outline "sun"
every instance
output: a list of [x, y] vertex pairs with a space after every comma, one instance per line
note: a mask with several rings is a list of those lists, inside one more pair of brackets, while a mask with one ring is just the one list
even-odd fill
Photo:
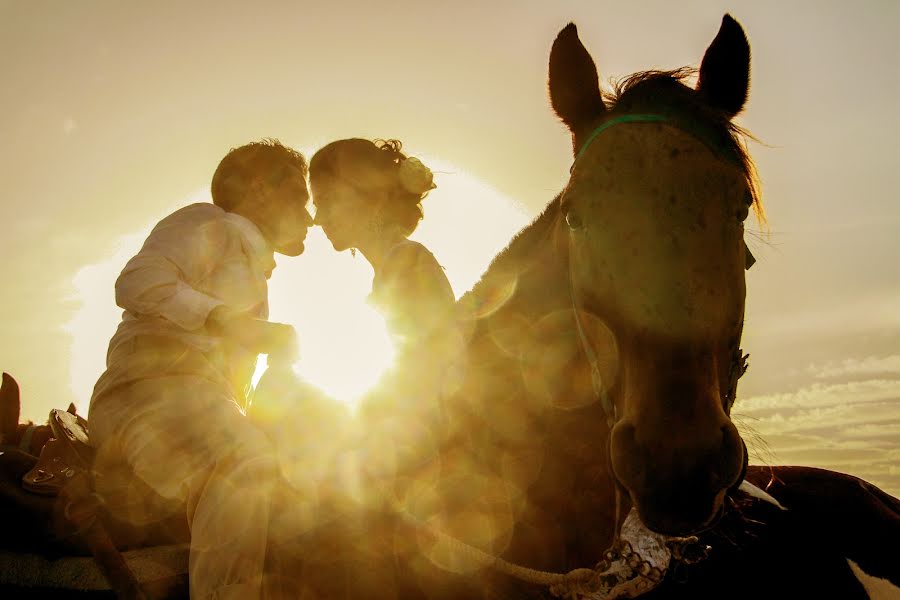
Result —
[[372, 278], [372, 270], [362, 256], [335, 252], [320, 229], [314, 228], [309, 232], [304, 253], [298, 258], [276, 257], [278, 264], [270, 281], [270, 320], [288, 323], [295, 327], [299, 341], [300, 360], [293, 366], [298, 375], [321, 389], [333, 398], [352, 404], [393, 364], [394, 350], [383, 319], [366, 301]]
[[[353, 405], [393, 363], [394, 351], [382, 317], [367, 302], [374, 272], [362, 256], [335, 252], [321, 230], [313, 227], [308, 235], [305, 253], [295, 258], [276, 256], [278, 264], [269, 282], [270, 320], [292, 324], [297, 330], [301, 358], [294, 368], [298, 375], [339, 401]], [[491, 260], [530, 219], [518, 203], [445, 160], [419, 155], [433, 170], [438, 187], [423, 202], [425, 218], [412, 237], [429, 248], [445, 270], [458, 298], [475, 283]], [[125, 263], [139, 249], [154, 223], [121, 238], [114, 256], [85, 266], [73, 277], [74, 299], [79, 306], [65, 330], [71, 336], [70, 385], [79, 401], [79, 410], [86, 411], [94, 383], [104, 369], [106, 346], [119, 321], [122, 311], [111, 303], [115, 280]], [[209, 199], [201, 190], [173, 208]], [[263, 358], [255, 376], [257, 380], [266, 366]]]

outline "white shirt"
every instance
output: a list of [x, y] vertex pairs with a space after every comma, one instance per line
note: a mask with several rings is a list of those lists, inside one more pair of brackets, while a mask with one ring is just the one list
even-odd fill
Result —
[[124, 310], [121, 323], [110, 343], [107, 361], [117, 345], [138, 335], [153, 335], [175, 338], [202, 351], [215, 350], [223, 341], [206, 332], [205, 323], [210, 312], [219, 305], [225, 305], [235, 311], [259, 318], [268, 318], [267, 280], [275, 266], [274, 251], [254, 224], [240, 215], [229, 213], [210, 203], [198, 203], [182, 208], [166, 217], [153, 228], [140, 251], [126, 265], [115, 284], [116, 302]]

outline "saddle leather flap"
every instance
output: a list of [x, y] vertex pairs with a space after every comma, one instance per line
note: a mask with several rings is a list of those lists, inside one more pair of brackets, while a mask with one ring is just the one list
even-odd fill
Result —
[[23, 488], [33, 493], [48, 496], [55, 496], [59, 494], [60, 490], [80, 472], [84, 472], [84, 469], [70, 463], [66, 444], [52, 437], [43, 447], [37, 462], [33, 468], [22, 477]]
[[87, 470], [93, 462], [94, 450], [89, 443], [87, 420], [80, 416], [60, 409], [54, 409], [50, 411], [49, 424], [53, 433], [53, 437], [66, 445], [69, 452], [79, 460], [70, 459], [76, 466]]

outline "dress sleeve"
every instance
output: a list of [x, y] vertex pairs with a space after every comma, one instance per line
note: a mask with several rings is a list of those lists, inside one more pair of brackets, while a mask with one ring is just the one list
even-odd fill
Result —
[[188, 219], [161, 222], [150, 234], [139, 253], [128, 262], [115, 283], [116, 304], [132, 314], [164, 318], [189, 331], [201, 328], [212, 310], [223, 302], [195, 288], [196, 284], [209, 276], [221, 258], [221, 249], [226, 248], [229, 231], [222, 221], [213, 220], [193, 221]]
[[405, 344], [421, 341], [455, 326], [456, 303], [453, 291], [443, 269], [432, 254], [424, 247], [416, 243], [402, 244], [392, 252], [382, 269], [377, 296], [386, 318], [388, 327], [394, 335], [402, 338]]
[[439, 417], [441, 390], [452, 382], [457, 372], [453, 365], [461, 355], [463, 344], [462, 332], [457, 318], [455, 296], [443, 269], [432, 254], [423, 246], [415, 242], [404, 242], [393, 249], [376, 275], [372, 296], [373, 302], [384, 316], [389, 331], [394, 339], [396, 352], [394, 367], [385, 373], [359, 405], [364, 418], [376, 420], [399, 415], [423, 424], [436, 422]]

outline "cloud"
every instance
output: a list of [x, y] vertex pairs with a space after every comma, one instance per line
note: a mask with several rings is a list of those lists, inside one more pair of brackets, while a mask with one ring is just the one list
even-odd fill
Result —
[[818, 379], [829, 379], [850, 376], [857, 376], [862, 375], [867, 376], [891, 374], [900, 378], [900, 354], [883, 357], [870, 356], [860, 359], [851, 358], [840, 361], [830, 361], [822, 365], [810, 365], [806, 371]]
[[892, 379], [871, 379], [871, 380], [826, 384], [817, 382], [795, 391], [756, 396], [739, 400], [736, 409], [743, 413], [762, 415], [769, 411], [776, 411], [780, 412], [807, 409], [822, 409], [828, 407], [846, 405], [850, 398], [855, 405], [881, 402], [892, 395], [900, 395], [900, 381]]
[[760, 312], [751, 322], [755, 332], [760, 338], [786, 339], [791, 338], [819, 338], [824, 332], [833, 336], [857, 336], [862, 332], [897, 332], [900, 328], [900, 309], [898, 309], [898, 299], [900, 292], [895, 286], [887, 286], [876, 293], [862, 294], [849, 298], [842, 298], [794, 307], [794, 310], [776, 309], [777, 305], [773, 305], [772, 310]]
[[[869, 481], [894, 495], [900, 494], [900, 379], [877, 379], [826, 384], [817, 382], [792, 392], [764, 395], [741, 400], [735, 407], [736, 421], [741, 429], [750, 429], [751, 435], [744, 435], [751, 448], [751, 455], [771, 464], [808, 465], [848, 473]], [[899, 371], [895, 355], [881, 358], [873, 357], [811, 367], [810, 373], [818, 377], [857, 376], [861, 374], [895, 374]], [[761, 446], [763, 450], [754, 452], [754, 446]]]

